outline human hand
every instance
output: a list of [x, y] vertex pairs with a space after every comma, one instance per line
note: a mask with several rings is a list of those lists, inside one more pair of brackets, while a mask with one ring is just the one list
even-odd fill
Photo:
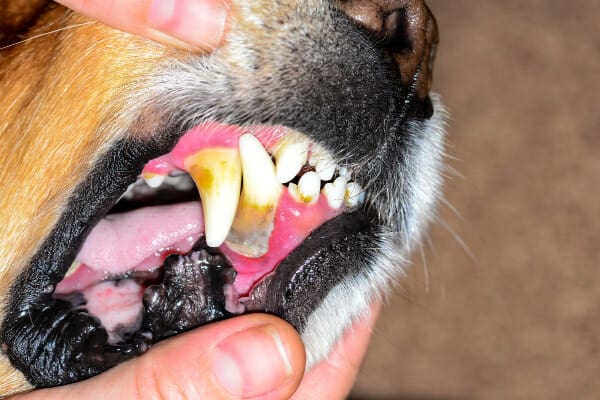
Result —
[[351, 388], [362, 359], [365, 353], [379, 307], [375, 307], [369, 318], [355, 324], [338, 344], [328, 359], [316, 366], [304, 377], [305, 354], [301, 339], [294, 329], [283, 320], [266, 314], [250, 314], [204, 326], [157, 344], [147, 353], [88, 380], [57, 388], [40, 390], [16, 397], [20, 400], [78, 400], [88, 398], [113, 400], [112, 399], [223, 399], [256, 398], [272, 400], [290, 398], [295, 391], [294, 399], [343, 399]]
[[119, 0], [56, 0], [60, 3], [82, 14], [118, 29], [131, 33], [149, 38], [162, 43], [180, 48], [196, 51], [210, 51], [216, 48], [221, 42], [225, 31], [228, 9], [227, 0], [145, 0], [141, 1]]

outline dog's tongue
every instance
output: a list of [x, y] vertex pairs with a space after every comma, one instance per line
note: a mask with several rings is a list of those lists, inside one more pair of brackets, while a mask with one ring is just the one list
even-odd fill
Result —
[[[202, 208], [199, 202], [188, 202], [174, 205], [147, 207], [121, 214], [109, 215], [99, 222], [90, 233], [76, 259], [82, 266], [58, 284], [56, 293], [67, 293], [83, 289], [103, 279], [133, 270], [148, 270], [161, 266], [167, 256], [174, 253], [183, 254], [188, 253], [203, 234]], [[299, 203], [285, 189], [281, 196], [276, 212], [273, 231], [269, 240], [269, 248], [266, 254], [258, 258], [249, 258], [237, 253], [225, 244], [220, 247], [221, 252], [226, 255], [238, 273], [234, 285], [238, 294], [246, 294], [256, 282], [274, 269], [276, 265], [306, 238], [310, 232], [338, 213], [329, 206], [325, 197], [311, 205]]]

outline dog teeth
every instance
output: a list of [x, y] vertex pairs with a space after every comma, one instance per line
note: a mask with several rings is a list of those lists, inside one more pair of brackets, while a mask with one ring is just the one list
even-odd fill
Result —
[[320, 187], [321, 181], [318, 174], [311, 171], [304, 174], [300, 179], [298, 183], [298, 191], [303, 202], [309, 204], [313, 204], [318, 200], [320, 191]]
[[186, 168], [194, 180], [200, 194], [204, 216], [205, 232], [205, 237], [208, 247], [218, 247], [223, 243], [232, 225], [237, 209], [240, 196], [240, 189], [242, 177], [242, 169], [239, 152], [234, 148], [210, 148], [199, 151], [187, 157], [185, 161]]
[[276, 161], [276, 176], [280, 183], [286, 183], [292, 180], [300, 171], [307, 161], [309, 146], [309, 142], [303, 137], [297, 134], [290, 133], [283, 138], [276, 146], [274, 153], [274, 157]]
[[336, 178], [334, 182], [326, 184], [322, 191], [324, 196], [326, 197], [331, 208], [335, 209], [339, 209], [342, 205], [344, 201], [345, 197], [347, 181], [345, 177], [339, 176], [341, 177]]
[[240, 137], [239, 144], [243, 175], [243, 186], [240, 201], [234, 221], [227, 239], [227, 245], [237, 252], [246, 256], [256, 258], [266, 254], [268, 250], [269, 239], [273, 228], [276, 207], [280, 196], [281, 188], [276, 171], [270, 156], [260, 142], [252, 134], [245, 134]]
[[361, 186], [354, 182], [349, 182], [346, 187], [344, 198], [346, 206], [350, 208], [356, 207], [362, 205], [365, 199], [365, 193]]
[[74, 261], [66, 272], [65, 277], [66, 278], [70, 276], [78, 270], [83, 264], [78, 261]]
[[143, 173], [142, 176], [146, 184], [150, 187], [155, 189], [160, 187], [163, 183], [167, 177], [166, 175], [163, 175], [151, 173]]
[[[272, 147], [272, 155], [268, 153], [259, 140], [249, 133], [240, 136], [237, 148], [223, 147], [204, 148], [186, 157], [183, 163], [185, 171], [174, 170], [167, 174], [144, 172], [122, 197], [129, 198], [141, 190], [153, 192], [156, 188], [188, 190], [196, 186], [200, 195], [204, 217], [205, 240], [209, 247], [219, 247], [225, 242], [230, 249], [242, 255], [253, 258], [261, 257], [268, 252], [270, 236], [273, 230], [276, 210], [284, 183], [292, 197], [300, 203], [311, 205], [317, 202], [321, 194], [325, 196], [331, 209], [340, 209], [345, 204], [349, 209], [364, 204], [365, 193], [358, 183], [351, 182], [348, 169], [337, 165], [328, 152], [320, 145], [312, 143], [303, 135], [291, 132]], [[307, 163], [315, 169], [304, 173], [298, 178]], [[74, 264], [67, 273], [72, 274], [79, 266]], [[321, 184], [329, 181], [322, 189]]]
[[315, 167], [315, 172], [319, 175], [320, 179], [324, 181], [328, 181], [332, 179], [334, 175], [336, 168], [336, 164], [329, 154], [321, 147], [317, 145], [312, 147], [311, 156], [309, 160], [309, 164]]
[[346, 167], [341, 167], [338, 169], [338, 173], [339, 177], [343, 177], [344, 178], [348, 181], [352, 178], [351, 177], [349, 169]]
[[193, 180], [189, 174], [185, 174], [172, 175], [174, 176], [168, 175], [163, 185], [173, 188], [180, 191], [187, 191], [192, 189], [195, 184]]

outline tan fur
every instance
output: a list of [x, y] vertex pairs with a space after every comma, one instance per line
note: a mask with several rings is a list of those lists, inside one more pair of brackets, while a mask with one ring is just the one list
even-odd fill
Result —
[[[110, 110], [119, 107], [115, 102], [124, 101], [119, 90], [133, 80], [148, 72], [163, 54], [165, 50], [148, 42], [107, 28], [98, 23], [90, 24], [52, 34], [0, 51], [0, 91], [2, 98], [0, 105], [0, 136], [3, 149], [0, 166], [0, 213], [2, 245], [0, 249], [0, 303], [4, 304], [8, 289], [55, 224], [69, 195], [76, 184], [88, 171], [100, 150], [111, 141], [110, 135], [95, 135], [101, 123], [111, 117]], [[48, 12], [31, 32], [31, 35], [87, 22], [81, 17], [72, 15], [62, 8], [56, 7]], [[0, 355], [0, 393], [9, 393], [29, 388], [22, 375], [11, 366], [6, 358]], [[109, 51], [98, 52], [93, 50], [99, 45], [107, 46]], [[87, 97], [89, 93], [95, 93], [93, 98]], [[0, 309], [0, 321], [4, 314]]]

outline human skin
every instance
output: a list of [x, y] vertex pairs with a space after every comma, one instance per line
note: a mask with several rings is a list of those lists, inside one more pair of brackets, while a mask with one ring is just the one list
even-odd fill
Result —
[[222, 40], [227, 26], [228, 0], [81, 0], [58, 0], [58, 2], [80, 13], [113, 27], [127, 32], [146, 37], [161, 43], [180, 48], [196, 51], [211, 51], [218, 47]]

